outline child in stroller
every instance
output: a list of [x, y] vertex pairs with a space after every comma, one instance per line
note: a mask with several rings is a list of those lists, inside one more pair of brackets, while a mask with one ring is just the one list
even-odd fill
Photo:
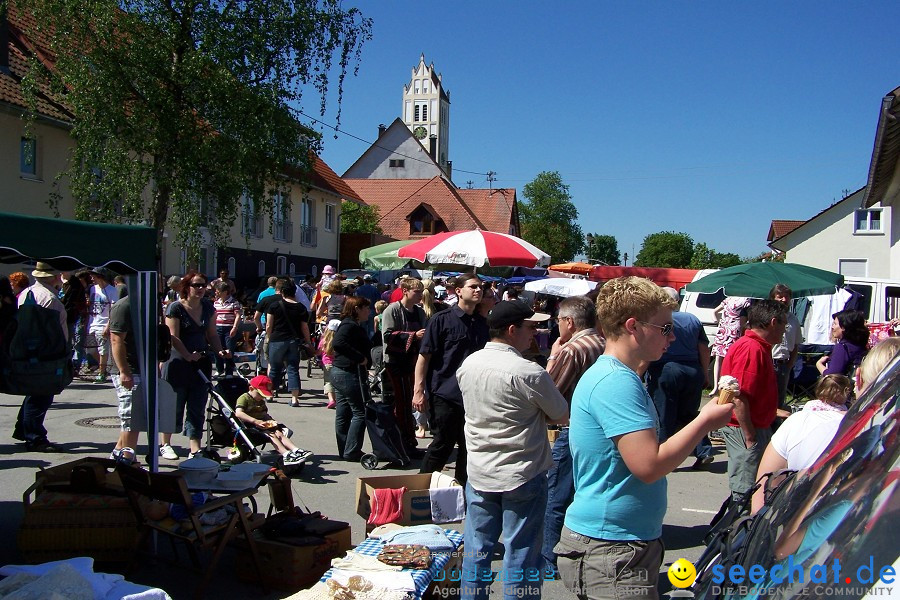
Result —
[[283, 433], [284, 425], [274, 420], [268, 412], [265, 398], [271, 398], [273, 394], [271, 380], [266, 375], [258, 375], [249, 382], [249, 391], [239, 397], [236, 404], [235, 415], [241, 421], [249, 426], [246, 431], [250, 439], [256, 443], [264, 436], [282, 454], [285, 466], [292, 466], [304, 463], [313, 453], [298, 447]]

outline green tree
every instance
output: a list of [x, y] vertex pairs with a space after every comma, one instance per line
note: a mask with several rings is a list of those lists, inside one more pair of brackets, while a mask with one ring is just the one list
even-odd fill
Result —
[[318, 97], [318, 110], [324, 115], [327, 93], [336, 78], [339, 123], [343, 83], [351, 61], [359, 61], [362, 44], [371, 37], [371, 23], [354, 8], [344, 9], [340, 0], [146, 1], [136, 0], [8, 0], [15, 10], [32, 13], [35, 30], [26, 33], [46, 44], [56, 63], [51, 70], [35, 59], [23, 87], [26, 91], [47, 85], [58, 91], [75, 116], [71, 131], [75, 143], [66, 177], [76, 201], [76, 217], [83, 220], [146, 223], [156, 228], [161, 246], [164, 226], [172, 224], [177, 243], [197, 256], [204, 226], [218, 245], [224, 245], [239, 210], [242, 196], [251, 199], [257, 210], [272, 213], [273, 197], [285, 177], [302, 182], [310, 168], [310, 154], [318, 149], [318, 136], [298, 121], [305, 90]]
[[665, 231], [647, 235], [644, 239], [642, 246], [634, 262], [634, 266], [645, 267], [687, 268], [690, 263], [694, 253], [694, 246], [692, 238], [688, 234]]
[[341, 233], [366, 233], [383, 234], [383, 230], [378, 224], [380, 217], [378, 206], [358, 204], [353, 202], [343, 202], [341, 206], [340, 227]]
[[571, 261], [584, 245], [582, 230], [577, 222], [578, 212], [572, 201], [568, 185], [564, 184], [560, 174], [555, 172], [541, 172], [533, 181], [524, 186], [523, 195], [526, 200], [520, 204], [519, 211], [523, 239], [533, 244], [551, 256], [553, 262], [562, 262]]
[[710, 248], [704, 243], [697, 243], [694, 247], [693, 255], [688, 268], [697, 269], [724, 268], [737, 265], [743, 262], [737, 254], [731, 253], [720, 253]]
[[609, 265], [619, 265], [621, 261], [621, 257], [618, 249], [616, 237], [609, 235], [587, 234], [586, 239], [587, 242], [585, 248], [586, 257], [589, 262], [597, 262]]

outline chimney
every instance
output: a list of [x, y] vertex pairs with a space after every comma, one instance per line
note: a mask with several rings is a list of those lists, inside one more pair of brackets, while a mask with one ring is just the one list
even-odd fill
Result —
[[11, 75], [9, 56], [9, 49], [10, 37], [7, 14], [8, 9], [8, 3], [4, 3], [4, 7], [0, 7], [0, 73]]
[[436, 161], [437, 140], [437, 136], [433, 134], [429, 137], [430, 144], [429, 147], [429, 154], [432, 159]]
[[386, 126], [383, 124], [379, 124], [378, 127], [378, 137], [380, 137], [384, 134], [386, 130]]
[[447, 179], [452, 181], [452, 161], [448, 160], [446, 164], [446, 171]]

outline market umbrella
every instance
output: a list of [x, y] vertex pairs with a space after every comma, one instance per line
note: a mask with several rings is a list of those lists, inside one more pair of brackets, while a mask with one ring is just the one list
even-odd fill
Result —
[[493, 266], [520, 266], [525, 267], [548, 266], [551, 256], [526, 241], [511, 235], [476, 229], [468, 231], [455, 231], [440, 233], [423, 239], [402, 248], [398, 252], [398, 257], [416, 260], [433, 264], [465, 265], [474, 267]]
[[549, 266], [548, 269], [564, 273], [583, 275], [588, 275], [593, 268], [593, 265], [583, 262], [570, 262], [568, 263], [563, 263]]
[[817, 295], [832, 294], [844, 283], [844, 277], [840, 274], [795, 263], [763, 262], [737, 265], [717, 271], [687, 285], [686, 290], [690, 292], [714, 293], [721, 289], [728, 296], [740, 296], [754, 298], [767, 298], [772, 287], [776, 284], [781, 283], [791, 288], [794, 297]]
[[398, 250], [414, 242], [413, 240], [400, 240], [386, 243], [364, 249], [359, 252], [359, 257], [360, 263], [365, 269], [384, 270], [396, 270], [404, 268], [410, 262], [410, 258], [399, 258], [397, 255]]
[[598, 286], [598, 282], [581, 279], [559, 278], [546, 278], [525, 283], [524, 290], [547, 295], [566, 297], [585, 295]]

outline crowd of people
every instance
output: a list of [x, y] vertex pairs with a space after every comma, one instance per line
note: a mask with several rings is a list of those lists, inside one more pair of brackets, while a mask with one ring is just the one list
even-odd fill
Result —
[[[822, 375], [814, 399], [772, 433], [786, 404], [787, 379], [801, 341], [800, 326], [790, 314], [791, 289], [779, 283], [766, 299], [729, 298], [716, 310], [723, 318], [712, 345], [697, 317], [678, 311], [678, 292], [632, 276], [611, 280], [585, 297], [523, 299], [515, 288], [503, 289], [472, 272], [437, 281], [402, 276], [391, 286], [378, 286], [371, 276], [346, 280], [328, 265], [318, 281], [271, 277], [263, 291], [242, 306], [226, 270], [212, 281], [196, 271], [169, 278], [162, 298], [173, 351], [161, 374], [176, 392], [176, 426], [188, 440], [189, 457], [199, 452], [210, 377], [234, 375], [236, 350], [252, 341], [260, 371], [238, 403], [237, 416], [248, 426], [260, 428], [286, 460], [305, 460], [311, 453], [293, 444], [271, 420], [267, 407], [283, 388], [290, 406], [301, 406], [301, 360], [322, 365], [329, 408], [333, 409], [337, 456], [358, 462], [364, 453], [366, 412], [374, 384], [392, 413], [406, 457], [419, 461], [422, 474], [443, 470], [456, 452], [454, 477], [464, 486], [467, 509], [462, 595], [466, 600], [487, 595], [494, 546], [503, 538], [505, 571], [542, 573], [541, 577], [504, 580], [504, 596], [539, 597], [542, 578], [559, 576], [578, 597], [656, 597], [657, 575], [663, 558], [662, 525], [667, 505], [666, 476], [692, 455], [694, 468], [703, 469], [713, 461], [711, 432], [722, 438], [727, 452], [729, 489], [736, 499], [748, 495], [761, 475], [781, 467], [806, 468], [828, 443], [849, 403], [900, 348], [900, 340], [886, 340], [869, 352], [866, 322], [856, 310], [834, 314], [832, 354], [817, 363]], [[121, 429], [112, 457], [132, 461], [138, 435], [130, 426], [131, 397], [141, 384], [126, 289], [112, 285], [110, 273], [97, 269], [66, 276], [39, 262], [31, 284], [22, 272], [0, 281], [0, 314], [6, 321], [26, 288], [41, 304], [60, 311], [60, 325], [75, 342], [74, 363], [103, 382], [112, 355]], [[24, 400], [13, 435], [31, 450], [56, 451], [42, 424], [53, 397]], [[734, 403], [700, 402], [705, 387], [715, 396], [720, 375], [737, 379], [740, 388]], [[162, 434], [160, 452], [165, 459], [178, 459], [169, 434]], [[535, 340], [538, 331], [547, 331], [549, 342], [543, 353]], [[559, 431], [552, 448], [547, 442], [548, 425]], [[428, 448], [418, 447], [426, 428], [432, 432]], [[248, 326], [257, 336], [241, 336]], [[707, 378], [711, 361], [716, 377]]]

